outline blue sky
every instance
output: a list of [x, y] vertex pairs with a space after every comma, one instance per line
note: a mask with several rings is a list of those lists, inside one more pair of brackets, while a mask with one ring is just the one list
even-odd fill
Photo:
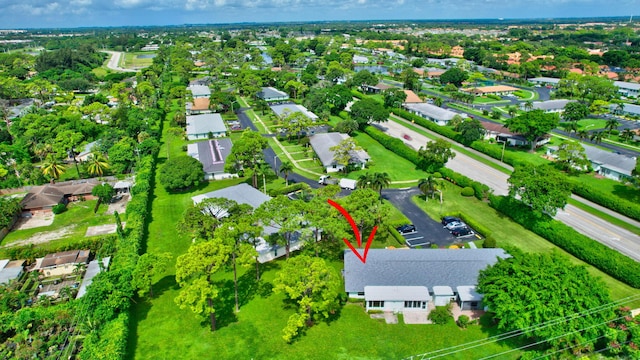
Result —
[[544, 18], [612, 16], [629, 16], [634, 11], [640, 13], [640, 0], [0, 0], [0, 28], [30, 28], [98, 26], [202, 24], [215, 23], [342, 20], [443, 19], [514, 18]]

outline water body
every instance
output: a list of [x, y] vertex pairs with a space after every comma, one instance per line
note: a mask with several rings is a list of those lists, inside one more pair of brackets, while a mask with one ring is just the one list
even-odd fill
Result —
[[156, 54], [144, 54], [142, 55], [137, 55], [136, 58], [141, 59], [151, 59], [156, 57]]
[[381, 65], [368, 65], [364, 66], [354, 66], [354, 71], [358, 72], [363, 70], [367, 70], [372, 73], [385, 74], [389, 72], [389, 71], [388, 67]]

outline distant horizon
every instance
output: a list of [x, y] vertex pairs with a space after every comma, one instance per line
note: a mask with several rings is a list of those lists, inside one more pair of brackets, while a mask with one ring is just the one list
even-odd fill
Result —
[[539, 0], [535, 2], [528, 0], [185, 0], [116, 0], [105, 2], [94, 0], [1, 0], [3, 10], [0, 14], [0, 27], [7, 29], [61, 29], [84, 28], [168, 26], [188, 26], [192, 24], [212, 25], [344, 22], [377, 21], [460, 21], [508, 19], [514, 21], [529, 19], [549, 20], [556, 19], [623, 18], [632, 16], [631, 12], [640, 10], [640, 0], [616, 0], [614, 5], [608, 0]]

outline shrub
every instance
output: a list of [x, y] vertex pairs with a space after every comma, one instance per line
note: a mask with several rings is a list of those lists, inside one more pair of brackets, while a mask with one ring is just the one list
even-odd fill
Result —
[[442, 178], [442, 174], [439, 172], [435, 172], [431, 175], [435, 178], [438, 179]]
[[615, 196], [608, 192], [600, 190], [592, 186], [588, 186], [578, 181], [572, 179], [572, 192], [586, 199], [608, 208], [636, 220], [640, 221], [640, 204]]
[[461, 195], [467, 197], [475, 196], [474, 195], [474, 189], [471, 187], [464, 187], [461, 191]]
[[404, 245], [405, 243], [405, 238], [397, 231], [393, 225], [388, 225], [387, 228], [388, 231], [391, 235], [399, 244]]
[[469, 325], [470, 321], [469, 317], [465, 315], [460, 315], [458, 318], [457, 322], [458, 326], [462, 328], [466, 328]]
[[417, 152], [406, 145], [402, 140], [389, 136], [372, 126], [367, 126], [364, 131], [375, 140], [379, 142], [382, 146], [396, 154], [408, 160], [416, 165], [420, 162], [418, 156]]
[[52, 212], [55, 214], [59, 214], [63, 213], [66, 209], [66, 205], [63, 203], [61, 203], [56, 205], [52, 208]]
[[483, 108], [482, 113], [484, 116], [488, 116], [489, 114], [489, 110], [485, 109], [484, 110]]
[[309, 185], [305, 183], [297, 183], [278, 189], [273, 189], [268, 192], [272, 196], [282, 195], [291, 193], [297, 191], [302, 190], [306, 190], [311, 189]]
[[496, 240], [491, 236], [487, 236], [483, 242], [482, 248], [495, 248], [497, 247]]
[[428, 318], [430, 320], [434, 323], [440, 325], [445, 325], [452, 319], [451, 306], [449, 303], [447, 306], [436, 306], [436, 308], [429, 313]]

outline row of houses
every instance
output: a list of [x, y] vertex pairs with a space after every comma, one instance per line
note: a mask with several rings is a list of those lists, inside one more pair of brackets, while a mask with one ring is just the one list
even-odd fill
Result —
[[[640, 84], [636, 83], [620, 81], [614, 81], [612, 84], [618, 88], [618, 93], [623, 96], [630, 97], [637, 97], [640, 93]], [[547, 77], [537, 77], [535, 78], [528, 79], [529, 82], [540, 85], [549, 86], [557, 86], [561, 79], [557, 78]]]

